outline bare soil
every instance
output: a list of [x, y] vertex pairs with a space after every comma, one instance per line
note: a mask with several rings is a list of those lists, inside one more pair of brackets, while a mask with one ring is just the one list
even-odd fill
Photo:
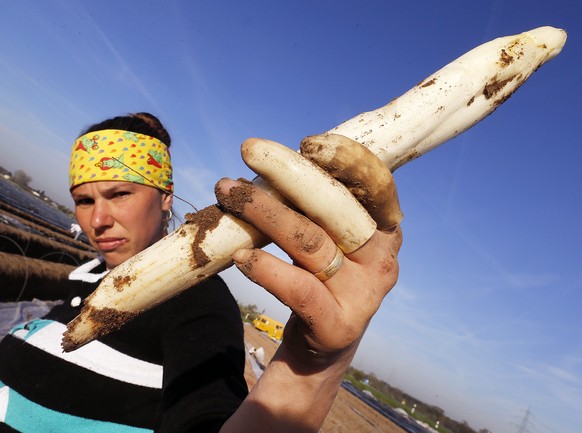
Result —
[[[347, 391], [341, 388], [330, 412], [321, 430], [322, 433], [366, 433], [370, 432], [395, 433], [405, 433], [402, 429], [371, 407]], [[245, 328], [245, 342], [256, 349], [262, 347], [265, 355], [263, 364], [267, 364], [274, 354], [278, 347], [278, 343], [273, 340], [264, 333], [246, 323]], [[255, 383], [257, 379], [247, 358], [245, 377], [250, 390]]]

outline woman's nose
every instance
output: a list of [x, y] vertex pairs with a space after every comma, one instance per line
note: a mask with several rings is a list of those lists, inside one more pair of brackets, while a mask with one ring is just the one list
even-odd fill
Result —
[[95, 202], [91, 218], [91, 225], [94, 230], [98, 230], [110, 227], [113, 225], [114, 220], [109, 207], [106, 202], [99, 200]]

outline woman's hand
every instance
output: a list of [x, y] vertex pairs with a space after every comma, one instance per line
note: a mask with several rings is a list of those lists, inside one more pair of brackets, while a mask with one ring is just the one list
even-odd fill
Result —
[[[222, 205], [239, 217], [250, 223], [267, 236], [292, 258], [294, 264], [290, 264], [262, 250], [238, 250], [233, 257], [239, 269], [250, 279], [263, 287], [291, 309], [293, 313], [285, 328], [283, 346], [299, 367], [306, 370], [323, 368], [357, 345], [372, 316], [376, 312], [385, 296], [396, 283], [398, 272], [397, 256], [402, 240], [401, 230], [397, 227], [389, 232], [376, 231], [366, 243], [354, 252], [346, 254], [337, 272], [325, 281], [320, 281], [314, 274], [328, 266], [338, 252], [335, 242], [316, 224], [249, 183], [224, 179], [217, 184], [221, 193], [218, 197]], [[246, 197], [242, 201], [233, 197]], [[234, 208], [234, 203], [239, 203], [239, 208]]]
[[[391, 228], [383, 231], [376, 230], [360, 247], [344, 255], [334, 241], [322, 227], [327, 223], [319, 208], [318, 225], [298, 211], [292, 209], [249, 182], [223, 179], [216, 186], [217, 198], [222, 207], [234, 215], [248, 222], [276, 243], [293, 260], [292, 265], [260, 249], [235, 251], [233, 258], [237, 266], [247, 277], [267, 290], [293, 311], [285, 327], [283, 342], [261, 377], [239, 409], [224, 426], [222, 431], [318, 432], [334, 400], [342, 380], [370, 320], [381, 304], [383, 299], [396, 283], [398, 275], [397, 257], [402, 241], [402, 235], [399, 224], [401, 215], [393, 182], [391, 182], [387, 208], [392, 216], [380, 225]], [[314, 186], [311, 191], [303, 190], [299, 194], [321, 194]], [[281, 175], [275, 170], [269, 174], [269, 180]], [[335, 209], [329, 209], [329, 214], [333, 215]], [[331, 266], [333, 272], [324, 273]]]

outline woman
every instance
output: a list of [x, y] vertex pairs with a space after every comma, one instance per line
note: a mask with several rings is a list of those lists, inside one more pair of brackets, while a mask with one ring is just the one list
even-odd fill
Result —
[[[20, 431], [128, 431], [199, 432], [318, 431], [328, 412], [367, 325], [384, 297], [396, 282], [398, 270], [396, 258], [401, 242], [400, 230], [376, 232], [365, 245], [338, 261], [336, 244], [320, 227], [249, 184], [226, 179], [217, 184], [219, 203], [266, 234], [293, 259], [293, 266], [261, 250], [238, 250], [233, 256], [236, 265], [247, 277], [261, 285], [294, 311], [285, 329], [284, 340], [274, 358], [248, 396], [243, 376], [244, 358], [241, 319], [233, 299], [222, 281], [216, 277], [141, 315], [114, 333], [67, 355], [55, 350], [61, 340], [46, 342], [52, 326], [60, 338], [64, 325], [76, 315], [82, 300], [93, 290], [104, 273], [161, 238], [166, 232], [165, 221], [171, 208], [171, 166], [163, 148], [171, 142], [156, 118], [143, 113], [109, 120], [86, 130], [73, 149], [71, 185], [77, 219], [102, 258], [93, 269], [82, 267], [71, 275], [80, 281], [78, 291], [44, 318], [14, 331], [0, 345], [0, 379], [6, 386], [0, 391], [8, 402], [5, 423]], [[144, 171], [127, 161], [145, 141], [155, 152], [144, 152], [155, 160]], [[241, 208], [233, 208], [229, 196], [244, 187], [249, 198]], [[332, 262], [338, 272], [328, 278], [314, 275]], [[40, 417], [36, 427], [29, 427], [22, 412]], [[99, 170], [87, 169], [87, 163], [98, 164]], [[137, 142], [126, 131], [140, 135]], [[113, 142], [109, 151], [101, 144]], [[141, 135], [155, 137], [146, 141]]]
[[89, 127], [74, 144], [71, 159], [70, 183], [77, 221], [100, 257], [76, 269], [69, 277], [79, 283], [67, 300], [42, 319], [22, 325], [0, 343], [0, 380], [6, 386], [0, 391], [8, 400], [3, 421], [18, 431], [42, 432], [47, 431], [188, 431], [217, 431], [248, 393], [244, 374], [244, 347], [242, 325], [237, 304], [222, 280], [216, 277], [133, 320], [122, 329], [89, 346], [85, 354], [69, 356], [60, 350], [60, 341], [65, 325], [79, 313], [84, 298], [95, 289], [104, 273], [166, 235], [171, 212], [173, 186], [168, 148], [171, 143], [169, 135], [156, 117], [145, 113], [113, 118]]

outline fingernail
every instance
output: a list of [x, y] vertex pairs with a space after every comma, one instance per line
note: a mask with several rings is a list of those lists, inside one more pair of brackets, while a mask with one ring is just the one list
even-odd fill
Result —
[[[228, 180], [221, 180], [215, 189], [215, 194], [218, 201], [225, 210], [237, 217], [242, 218], [245, 204], [253, 201], [253, 188], [251, 183], [247, 181], [244, 182], [227, 179]], [[225, 187], [229, 188], [227, 193], [223, 191]]]
[[253, 254], [253, 250], [251, 249], [238, 249], [238, 250], [234, 252], [232, 256], [233, 260], [237, 266], [241, 265], [250, 260]]
[[233, 255], [233, 259], [237, 268], [248, 278], [253, 282], [257, 283], [252, 274], [253, 266], [255, 262], [253, 259], [255, 255], [255, 251], [251, 249], [238, 249]]
[[222, 177], [215, 185], [215, 192], [217, 192], [221, 190], [222, 189], [226, 189], [226, 191], [221, 191], [223, 194], [228, 192], [233, 183], [232, 179], [231, 179], [227, 177]]

